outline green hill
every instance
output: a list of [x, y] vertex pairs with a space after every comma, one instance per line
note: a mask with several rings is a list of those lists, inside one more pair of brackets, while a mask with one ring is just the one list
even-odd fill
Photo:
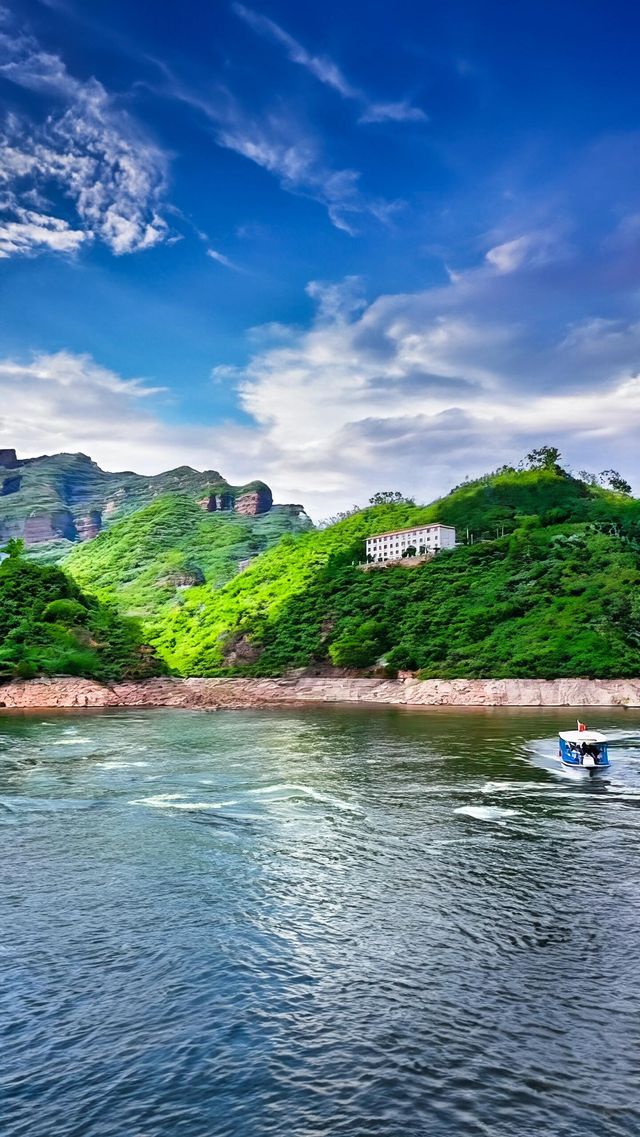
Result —
[[276, 543], [284, 534], [302, 532], [312, 524], [298, 506], [275, 506], [267, 513], [255, 516], [230, 512], [210, 513], [203, 511], [194, 499], [186, 495], [170, 494], [118, 521], [91, 541], [76, 547], [64, 562], [65, 568], [82, 587], [103, 599], [117, 600], [122, 610], [146, 619], [151, 627], [164, 606], [175, 603], [185, 589], [206, 582], [208, 591], [219, 588], [237, 574], [239, 567]]
[[36, 675], [81, 675], [103, 680], [147, 677], [167, 670], [152, 650], [143, 644], [141, 631], [137, 622], [123, 617], [113, 608], [83, 594], [76, 584], [59, 569], [34, 563], [14, 554], [4, 559], [0, 565], [0, 680], [16, 677], [30, 678]]
[[[521, 472], [509, 470], [462, 486], [429, 507], [399, 504], [367, 508], [324, 530], [285, 538], [217, 592], [204, 585], [185, 591], [179, 606], [165, 610], [153, 630], [153, 641], [170, 665], [185, 674], [218, 674], [226, 671], [276, 675], [291, 668], [328, 664], [358, 668], [372, 667], [383, 655], [390, 667], [421, 669], [424, 675], [472, 676], [640, 675], [640, 553], [640, 502], [570, 477], [556, 468]], [[435, 520], [457, 525], [459, 538], [466, 539], [467, 527], [475, 543], [445, 553], [420, 568], [362, 572], [353, 562], [364, 559], [364, 538], [384, 531]]]
[[[189, 495], [169, 495], [115, 523], [109, 530], [71, 552], [65, 566], [84, 590], [118, 605], [122, 612], [142, 617], [146, 636], [173, 671], [184, 675], [279, 674], [294, 668], [335, 666], [366, 671], [384, 661], [389, 669], [408, 668], [427, 676], [603, 676], [640, 674], [640, 502], [625, 493], [609, 491], [551, 465], [542, 469], [504, 470], [461, 486], [427, 507], [409, 503], [381, 504], [354, 513], [322, 530], [305, 530], [306, 520], [276, 507], [260, 517], [204, 513]], [[434, 520], [456, 526], [461, 545], [418, 567], [362, 571], [365, 537]]]

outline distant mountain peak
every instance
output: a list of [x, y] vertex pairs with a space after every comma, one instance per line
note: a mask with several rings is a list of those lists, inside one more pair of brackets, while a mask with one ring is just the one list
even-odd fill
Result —
[[254, 480], [242, 485], [232, 485], [216, 470], [199, 471], [186, 464], [155, 475], [143, 475], [130, 471], [116, 472], [104, 471], [90, 456], [80, 452], [69, 452], [19, 459], [14, 448], [0, 449], [0, 541], [19, 536], [32, 546], [62, 543], [61, 554], [69, 543], [89, 540], [120, 517], [129, 514], [168, 493], [179, 493], [188, 496], [208, 512], [234, 512], [247, 515], [268, 513], [273, 503], [271, 491], [264, 482]]

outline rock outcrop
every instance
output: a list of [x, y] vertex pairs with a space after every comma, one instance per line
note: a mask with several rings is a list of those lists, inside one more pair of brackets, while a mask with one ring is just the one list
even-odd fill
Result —
[[60, 454], [20, 460], [13, 449], [1, 449], [0, 454], [0, 543], [12, 537], [21, 537], [31, 546], [54, 542], [82, 542], [93, 538], [112, 522], [168, 493], [186, 494], [208, 511], [233, 511], [241, 514], [258, 515], [270, 512], [273, 503], [271, 491], [263, 482], [254, 481], [242, 486], [232, 486], [215, 469], [201, 472], [185, 466], [149, 478], [132, 472], [112, 473], [104, 471], [85, 454]]
[[6, 496], [10, 494], [18, 492], [20, 488], [22, 480], [20, 476], [11, 476], [4, 478], [0, 484], [0, 496]]
[[272, 508], [273, 500], [271, 492], [267, 486], [247, 493], [240, 494], [236, 499], [235, 504], [235, 508], [238, 513], [248, 515], [259, 515], [267, 512]]
[[265, 707], [302, 704], [349, 703], [417, 707], [455, 706], [478, 707], [640, 707], [640, 679], [602, 680], [570, 679], [546, 680], [389, 680], [356, 678], [190, 679], [160, 678], [102, 685], [90, 680], [61, 678], [53, 679], [15, 680], [0, 686], [0, 707], [19, 709], [41, 709], [89, 707], [175, 707], [208, 709]]
[[73, 517], [69, 510], [50, 512], [43, 512], [30, 516], [25, 519], [22, 537], [28, 546], [60, 539], [64, 539], [71, 542], [77, 539], [77, 532]]
[[94, 510], [86, 515], [77, 517], [75, 521], [75, 527], [78, 539], [81, 541], [89, 540], [98, 535], [102, 528], [102, 518], [100, 510]]
[[272, 508], [273, 502], [272, 493], [266, 485], [249, 492], [244, 492], [237, 495], [232, 492], [215, 493], [209, 494], [197, 501], [201, 508], [207, 512], [232, 511], [245, 515], [258, 515], [266, 513]]

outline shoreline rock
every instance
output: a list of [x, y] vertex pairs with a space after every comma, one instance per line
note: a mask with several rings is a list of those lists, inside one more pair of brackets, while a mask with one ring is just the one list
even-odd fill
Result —
[[162, 707], [216, 709], [235, 709], [312, 704], [345, 704], [382, 705], [411, 708], [447, 706], [472, 707], [640, 707], [640, 679], [597, 680], [577, 679], [538, 680], [528, 679], [510, 679], [394, 680], [338, 677], [330, 678], [309, 677], [252, 679], [159, 678], [102, 685], [91, 680], [61, 677], [11, 681], [0, 686], [0, 709], [46, 710], [51, 709], [124, 707]]

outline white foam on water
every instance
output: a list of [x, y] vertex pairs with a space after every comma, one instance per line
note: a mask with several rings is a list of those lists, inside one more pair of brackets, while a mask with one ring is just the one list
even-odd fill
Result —
[[462, 806], [454, 809], [454, 813], [466, 815], [481, 821], [500, 823], [506, 818], [520, 815], [521, 811], [511, 808], [502, 808], [495, 806]]
[[313, 789], [312, 787], [290, 783], [279, 783], [270, 786], [251, 789], [247, 792], [253, 794], [260, 795], [284, 793], [299, 793], [316, 801], [350, 812], [363, 813], [362, 809], [358, 806]]
[[83, 745], [90, 744], [94, 741], [90, 738], [78, 737], [74, 737], [72, 738], [68, 738], [55, 740], [50, 744], [55, 746], [72, 745]]
[[180, 800], [180, 795], [164, 794], [156, 795], [145, 798], [132, 800], [127, 804], [134, 805], [142, 805], [153, 808], [160, 808], [182, 810], [212, 810], [219, 809], [237, 804], [236, 800], [231, 800], [219, 802], [193, 802]]
[[509, 791], [514, 792], [520, 792], [524, 789], [530, 786], [535, 786], [536, 789], [540, 788], [537, 783], [524, 783], [504, 781], [489, 781], [482, 786], [480, 792], [484, 794], [496, 793]]
[[98, 767], [108, 769], [120, 769], [144, 767], [148, 767], [150, 763], [146, 761], [102, 761], [94, 763]]

